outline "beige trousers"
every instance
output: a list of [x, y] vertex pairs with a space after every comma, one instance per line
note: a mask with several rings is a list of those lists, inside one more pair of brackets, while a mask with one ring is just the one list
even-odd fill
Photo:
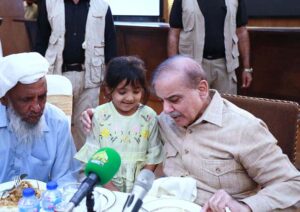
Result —
[[84, 88], [84, 81], [85, 73], [84, 71], [80, 72], [74, 71], [67, 71], [69, 72], [64, 72], [63, 75], [68, 78], [71, 82], [73, 87], [73, 102], [72, 125], [72, 133], [76, 147], [78, 151], [83, 145], [85, 143], [86, 135], [82, 126], [82, 124], [80, 120], [80, 116], [82, 112], [88, 108], [93, 108], [99, 105], [99, 99], [100, 87], [92, 88]]
[[202, 66], [207, 75], [207, 79], [210, 87], [219, 91], [219, 93], [237, 94], [237, 78], [235, 72], [235, 71], [228, 73], [226, 66], [226, 63], [225, 58], [223, 58], [212, 60], [208, 60], [203, 58], [202, 62]]

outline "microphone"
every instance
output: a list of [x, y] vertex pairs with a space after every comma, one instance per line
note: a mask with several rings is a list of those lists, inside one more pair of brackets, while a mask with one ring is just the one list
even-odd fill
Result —
[[155, 176], [153, 172], [147, 169], [143, 169], [138, 176], [135, 183], [134, 184], [133, 189], [131, 193], [128, 197], [123, 208], [122, 212], [138, 212], [141, 207], [143, 203], [143, 199], [146, 195], [152, 186]]
[[115, 150], [111, 148], [106, 147], [98, 150], [91, 158], [86, 165], [85, 169], [85, 173], [87, 177], [85, 179], [81, 184], [77, 192], [73, 196], [69, 202], [66, 211], [70, 211], [79, 204], [89, 191], [91, 191], [96, 184], [102, 185], [108, 183], [113, 177], [117, 172], [119, 168], [121, 163], [121, 159], [119, 154]]

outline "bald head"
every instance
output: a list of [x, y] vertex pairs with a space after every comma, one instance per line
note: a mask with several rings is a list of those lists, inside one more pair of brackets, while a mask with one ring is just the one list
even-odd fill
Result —
[[152, 78], [152, 86], [155, 87], [156, 80], [167, 75], [168, 74], [177, 74], [182, 75], [183, 79], [188, 86], [196, 87], [198, 85], [201, 80], [206, 80], [206, 74], [199, 63], [189, 57], [180, 55], [176, 55], [176, 56], [171, 57], [166, 60], [159, 65], [155, 71]]
[[176, 56], [168, 59], [160, 65], [157, 68], [153, 76], [152, 85], [158, 98], [162, 99], [163, 105], [163, 112], [173, 118], [175, 122], [178, 126], [184, 127], [188, 126], [200, 117], [208, 105], [210, 100], [209, 95], [209, 90], [204, 71], [198, 63], [192, 59], [184, 56]]

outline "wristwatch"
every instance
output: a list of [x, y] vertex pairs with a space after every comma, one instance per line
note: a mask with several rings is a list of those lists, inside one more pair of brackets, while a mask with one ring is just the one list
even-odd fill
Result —
[[248, 73], [253, 73], [253, 68], [244, 68], [244, 71]]

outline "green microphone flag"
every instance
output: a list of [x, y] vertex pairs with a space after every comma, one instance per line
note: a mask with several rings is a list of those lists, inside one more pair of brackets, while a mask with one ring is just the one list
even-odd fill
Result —
[[103, 185], [109, 182], [117, 172], [119, 169], [121, 163], [121, 159], [119, 154], [113, 149], [108, 147], [104, 147], [97, 151], [91, 158], [86, 165], [85, 170], [85, 174], [88, 176], [91, 172], [96, 174], [99, 180], [99, 185]]

